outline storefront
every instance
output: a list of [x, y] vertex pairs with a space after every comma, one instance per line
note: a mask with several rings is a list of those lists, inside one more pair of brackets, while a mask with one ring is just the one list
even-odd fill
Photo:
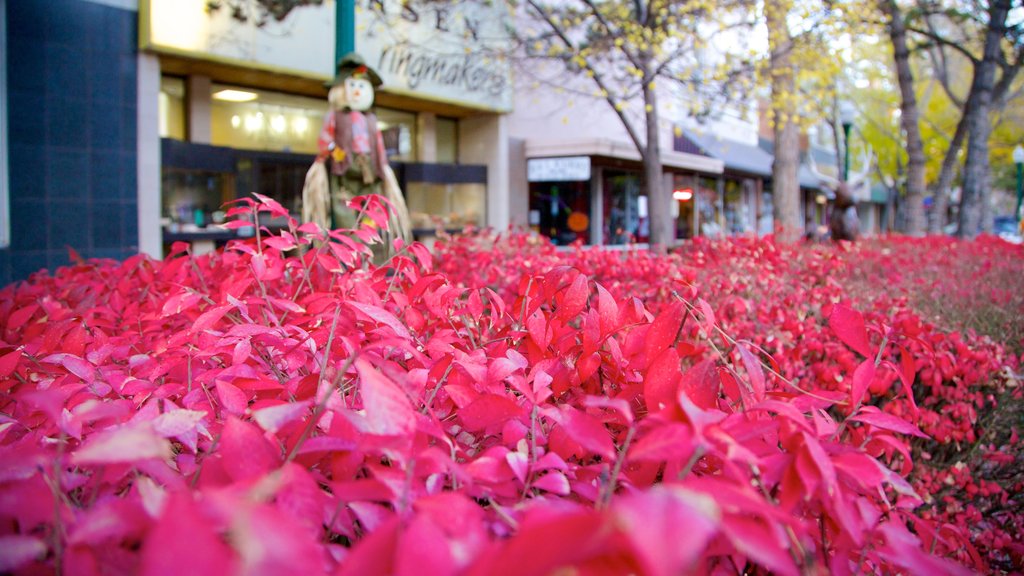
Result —
[[[256, 192], [275, 198], [297, 215], [301, 213], [301, 183], [316, 153], [317, 136], [328, 108], [324, 83], [334, 76], [335, 7], [332, 2], [296, 8], [281, 22], [271, 21], [262, 26], [233, 19], [228, 10], [210, 11], [203, 0], [141, 0], [140, 5], [140, 48], [150, 56], [154, 99], [149, 129], [158, 145], [152, 146], [154, 172], [151, 176], [159, 219], [156, 244], [188, 239], [204, 249], [234, 235], [214, 226], [223, 216], [219, 208], [226, 201]], [[509, 65], [493, 56], [495, 44], [507, 41], [504, 12], [480, 1], [451, 6], [430, 2], [356, 2], [355, 13], [356, 49], [385, 82], [377, 93], [375, 109], [390, 163], [405, 194], [417, 236], [469, 226], [508, 226], [508, 146], [503, 140], [503, 114], [512, 107]]]
[[[625, 143], [602, 139], [581, 139], [555, 142], [526, 142], [525, 148], [529, 201], [528, 222], [532, 230], [545, 236], [558, 246], [577, 242], [590, 245], [620, 245], [649, 242], [650, 232], [650, 204], [642, 183], [642, 168], [637, 150]], [[663, 181], [659, 184], [678, 192], [680, 184], [700, 173], [713, 175], [722, 171], [721, 161], [701, 156], [668, 151], [663, 153]], [[692, 197], [683, 199], [673, 192], [673, 213], [677, 220], [677, 238], [687, 238], [694, 228], [688, 222], [694, 215]]]
[[773, 225], [771, 192], [764, 184], [772, 175], [772, 156], [755, 144], [727, 140], [711, 134], [678, 129], [672, 145], [676, 151], [702, 155], [720, 160], [724, 166], [722, 174], [714, 178], [694, 175], [676, 185], [681, 197], [696, 197], [697, 208], [681, 213], [681, 217], [694, 219], [689, 227], [681, 225], [682, 229], [695, 231], [700, 235], [712, 237], [725, 235], [764, 234], [771, 233]]

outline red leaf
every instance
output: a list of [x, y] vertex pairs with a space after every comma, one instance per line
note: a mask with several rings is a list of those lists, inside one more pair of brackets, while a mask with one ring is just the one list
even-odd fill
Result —
[[604, 460], [615, 460], [615, 449], [609, 431], [600, 421], [588, 414], [566, 405], [561, 405], [559, 415], [561, 425], [571, 439], [590, 452], [600, 455]]
[[191, 326], [189, 330], [189, 334], [195, 334], [204, 331], [212, 326], [222, 319], [224, 315], [228, 313], [232, 307], [231, 305], [221, 305], [210, 309], [200, 315]]
[[395, 383], [380, 373], [370, 364], [364, 360], [360, 359], [354, 363], [360, 377], [360, 390], [366, 415], [366, 427], [364, 431], [373, 434], [388, 436], [406, 436], [410, 439], [416, 428], [416, 416], [407, 396]]
[[874, 407], [864, 407], [860, 412], [850, 418], [851, 420], [868, 424], [874, 427], [899, 433], [911, 435], [923, 438], [929, 438], [929, 436], [923, 432], [915, 425], [901, 418], [887, 413], [868, 409]]
[[61, 364], [70, 372], [87, 383], [92, 383], [95, 379], [95, 369], [93, 365], [85, 360], [76, 356], [69, 354], [65, 354], [61, 360]]
[[[720, 511], [712, 499], [704, 495], [674, 486], [657, 486], [644, 493], [637, 493], [617, 500], [612, 507], [617, 520], [616, 524], [632, 542], [638, 556], [646, 565], [647, 569], [639, 573], [668, 575], [692, 573], [713, 536], [717, 533], [720, 520]], [[680, 530], [685, 530], [685, 537], [680, 537]]]
[[18, 309], [11, 313], [7, 322], [7, 330], [16, 331], [31, 318], [31, 317], [40, 307], [36, 304], [31, 304], [29, 305]]
[[305, 401], [291, 402], [286, 403], [255, 410], [252, 415], [253, 420], [264, 430], [268, 432], [275, 433], [289, 423], [306, 415], [311, 401], [306, 400]]
[[874, 360], [869, 358], [863, 361], [855, 370], [851, 384], [851, 404], [855, 406], [861, 402], [875, 375], [876, 371]]
[[248, 407], [248, 401], [249, 397], [234, 385], [224, 381], [221, 381], [216, 383], [217, 396], [224, 410], [231, 414], [238, 416], [244, 414]]
[[763, 368], [759, 360], [747, 347], [746, 343], [740, 342], [736, 344], [742, 361], [748, 374], [754, 398], [757, 403], [765, 399], [765, 376]]
[[682, 375], [679, 358], [674, 348], [667, 348], [658, 355], [651, 363], [644, 379], [644, 395], [649, 412], [658, 411], [671, 404], [675, 398]]
[[255, 426], [230, 416], [225, 423], [217, 452], [221, 454], [224, 468], [228, 475], [235, 481], [246, 480], [260, 476], [278, 467], [281, 460], [280, 450], [274, 447]]
[[397, 317], [388, 311], [378, 306], [351, 301], [346, 303], [368, 317], [375, 322], [390, 327], [400, 338], [407, 339], [411, 339], [411, 336], [406, 328]]
[[619, 327], [618, 323], [619, 311], [617, 304], [609, 292], [600, 284], [596, 284], [596, 288], [598, 293], [598, 308], [602, 335], [607, 335], [617, 330]]
[[133, 426], [101, 432], [91, 437], [87, 443], [72, 454], [71, 460], [75, 465], [126, 463], [152, 458], [167, 459], [171, 454], [170, 444], [147, 426]]
[[865, 322], [860, 312], [837, 303], [833, 307], [828, 321], [830, 326], [842, 342], [865, 357], [871, 357], [871, 352]]
[[562, 496], [567, 496], [570, 492], [570, 487], [567, 478], [561, 472], [555, 471], [551, 471], [536, 479], [533, 483], [533, 486], [551, 493]]
[[720, 384], [714, 360], [705, 360], [690, 368], [684, 375], [679, 387], [679, 392], [686, 395], [693, 404], [703, 409], [717, 408]]
[[644, 343], [645, 366], [649, 366], [660, 353], [675, 342], [681, 326], [684, 315], [684, 304], [679, 301], [675, 301], [660, 312], [649, 326]]
[[13, 374], [22, 355], [21, 350], [15, 350], [0, 357], [0, 378], [6, 378]]
[[193, 500], [191, 493], [177, 492], [170, 495], [160, 518], [149, 532], [142, 547], [140, 572], [144, 576], [180, 576], [185, 574], [205, 576], [216, 576], [235, 573], [235, 562], [232, 552], [219, 536], [208, 518], [204, 517]]
[[577, 274], [573, 282], [566, 290], [563, 295], [559, 303], [558, 314], [559, 318], [566, 320], [576, 317], [582, 311], [586, 305], [589, 294], [589, 288], [587, 278], [582, 274]]
[[629, 450], [628, 457], [630, 461], [659, 461], [680, 460], [689, 457], [693, 451], [692, 434], [688, 426], [680, 423], [671, 423], [658, 426], [638, 440]]
[[495, 394], [483, 394], [457, 413], [465, 428], [471, 432], [481, 431], [489, 427], [520, 416], [524, 410], [509, 397]]
[[766, 568], [773, 573], [795, 576], [799, 573], [796, 566], [787, 550], [777, 539], [770, 528], [761, 521], [750, 517], [730, 514], [723, 519], [722, 529], [736, 549], [747, 556], [754, 562]]

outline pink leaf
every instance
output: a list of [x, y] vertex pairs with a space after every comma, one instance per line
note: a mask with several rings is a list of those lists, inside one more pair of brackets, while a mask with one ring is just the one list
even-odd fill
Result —
[[674, 348], [666, 348], [651, 362], [644, 379], [644, 397], [649, 411], [658, 411], [671, 404], [678, 390], [678, 386], [682, 375], [678, 354]]
[[22, 355], [21, 350], [15, 350], [0, 357], [0, 378], [6, 378], [13, 374]]
[[105, 431], [92, 436], [87, 443], [72, 454], [71, 461], [76, 465], [128, 463], [151, 458], [170, 458], [171, 448], [168, 442], [159, 436], [148, 426], [136, 426]]
[[289, 423], [304, 416], [308, 411], [311, 401], [307, 401], [290, 402], [253, 411], [252, 418], [264, 431], [275, 433]]
[[692, 434], [686, 425], [679, 423], [668, 423], [655, 428], [640, 438], [629, 451], [628, 458], [632, 461], [658, 461], [679, 460], [689, 457], [693, 450]]
[[504, 422], [510, 419], [519, 417], [524, 410], [513, 400], [506, 396], [494, 394], [482, 394], [480, 397], [458, 412], [458, 416], [467, 430], [471, 432], [481, 431], [490, 426]]
[[[638, 557], [647, 567], [639, 573], [668, 575], [692, 573], [711, 540], [717, 532], [720, 520], [720, 511], [712, 499], [704, 495], [674, 486], [658, 486], [644, 493], [637, 493], [617, 500], [612, 507], [618, 523], [626, 537], [632, 541]], [[680, 537], [680, 530], [685, 530], [685, 537]]]
[[618, 325], [619, 309], [614, 299], [608, 291], [598, 283], [596, 286], [598, 294], [598, 310], [602, 335], [607, 335], [617, 330], [619, 326]]
[[615, 449], [609, 431], [600, 421], [588, 414], [566, 405], [562, 405], [560, 412], [560, 424], [572, 440], [590, 452], [600, 455], [604, 460], [615, 460]]
[[92, 383], [95, 379], [95, 369], [92, 364], [83, 359], [71, 354], [65, 354], [61, 360], [61, 364], [70, 372], [87, 383]]
[[221, 454], [224, 468], [230, 477], [237, 481], [246, 480], [260, 476], [278, 467], [281, 460], [280, 450], [272, 445], [255, 426], [232, 417], [227, 419], [222, 432], [217, 452]]
[[745, 343], [739, 342], [737, 346], [744, 367], [747, 372], [755, 401], [759, 402], [765, 399], [765, 376], [763, 368], [757, 357], [750, 351]]
[[47, 548], [46, 544], [38, 538], [22, 535], [5, 535], [0, 537], [0, 572], [11, 573], [33, 560], [40, 559], [46, 554]]
[[368, 317], [375, 322], [390, 327], [400, 338], [407, 339], [411, 339], [411, 336], [406, 328], [397, 317], [388, 311], [378, 306], [351, 301], [346, 303]]
[[221, 381], [216, 383], [217, 395], [219, 400], [223, 408], [229, 413], [237, 416], [244, 414], [248, 407], [248, 396], [237, 387], [225, 381]]
[[366, 415], [366, 433], [389, 436], [408, 436], [410, 440], [416, 429], [416, 416], [411, 404], [404, 391], [365, 360], [359, 359], [354, 363], [360, 378], [360, 390]]
[[577, 274], [573, 282], [566, 290], [561, 300], [558, 312], [559, 318], [566, 320], [575, 317], [585, 308], [589, 294], [589, 288], [587, 278], [582, 274]]
[[533, 487], [561, 496], [567, 496], [570, 492], [570, 487], [567, 478], [561, 472], [555, 471], [551, 471], [536, 479], [533, 483]]
[[190, 410], [178, 409], [162, 414], [153, 420], [153, 428], [156, 433], [166, 438], [173, 437], [195, 429], [206, 415], [206, 412]]
[[864, 319], [860, 312], [840, 304], [835, 304], [833, 308], [828, 321], [831, 328], [844, 343], [852, 349], [865, 357], [871, 357], [871, 352]]
[[189, 330], [189, 334], [195, 334], [203, 331], [211, 327], [222, 319], [231, 309], [232, 305], [220, 305], [212, 308], [201, 314], [192, 325]]
[[218, 534], [209, 519], [204, 517], [188, 492], [178, 492], [170, 494], [162, 515], [149, 532], [142, 547], [140, 573], [144, 576], [181, 576], [185, 574], [203, 576], [216, 576], [235, 573], [235, 560], [231, 551]]
[[714, 360], [705, 360], [690, 368], [684, 375], [679, 387], [679, 393], [686, 395], [693, 404], [705, 410], [718, 407], [719, 390], [721, 386]]
[[929, 438], [929, 436], [923, 432], [915, 425], [901, 418], [884, 412], [867, 410], [874, 407], [864, 407], [862, 411], [851, 417], [850, 420], [865, 423], [874, 427], [899, 433], [911, 435], [923, 438]]
[[644, 343], [644, 349], [646, 361], [645, 366], [651, 364], [663, 351], [674, 343], [680, 330], [684, 315], [684, 306], [682, 302], [675, 301], [659, 313], [649, 327]]
[[869, 358], [863, 361], [856, 369], [854, 373], [851, 385], [851, 404], [856, 405], [860, 403], [874, 378], [876, 371], [874, 360]]

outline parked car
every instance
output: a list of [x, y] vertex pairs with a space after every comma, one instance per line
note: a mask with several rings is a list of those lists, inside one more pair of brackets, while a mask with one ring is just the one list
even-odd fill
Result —
[[1006, 241], [1016, 244], [1022, 243], [1022, 238], [1017, 220], [1011, 216], [999, 216], [994, 219], [993, 233], [996, 234]]

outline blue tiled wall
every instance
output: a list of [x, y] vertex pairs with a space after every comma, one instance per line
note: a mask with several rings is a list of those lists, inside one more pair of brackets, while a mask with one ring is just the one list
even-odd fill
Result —
[[10, 0], [6, 1], [7, 37], [2, 57], [7, 58], [11, 232], [11, 247], [0, 251], [0, 283], [23, 279], [40, 268], [55, 268], [68, 262], [68, 246], [84, 257], [123, 258], [137, 252], [136, 129], [137, 13], [82, 0]]

